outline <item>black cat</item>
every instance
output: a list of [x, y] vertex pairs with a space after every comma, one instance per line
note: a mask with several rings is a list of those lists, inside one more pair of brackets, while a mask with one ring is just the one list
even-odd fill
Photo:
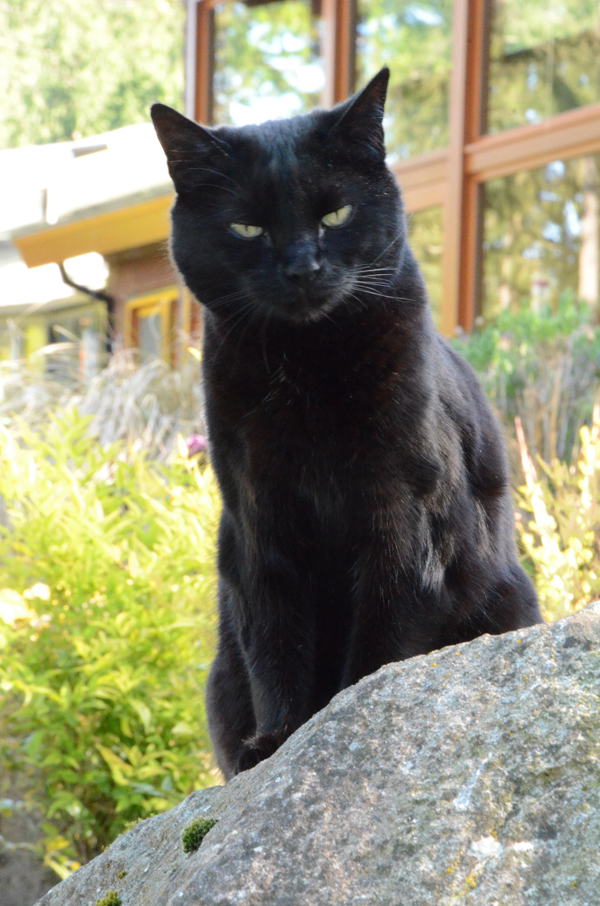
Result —
[[384, 68], [361, 92], [335, 108], [258, 126], [202, 128], [159, 103], [151, 111], [178, 195], [172, 211], [172, 255], [189, 288], [205, 306], [203, 366], [210, 454], [224, 501], [219, 536], [219, 645], [206, 690], [209, 727], [219, 766], [227, 778], [265, 758], [337, 692], [385, 664], [491, 633], [498, 633], [541, 622], [534, 591], [516, 559], [506, 461], [500, 432], [473, 372], [436, 333], [431, 321], [423, 279], [408, 246], [400, 192], [385, 162], [382, 118], [389, 71]]

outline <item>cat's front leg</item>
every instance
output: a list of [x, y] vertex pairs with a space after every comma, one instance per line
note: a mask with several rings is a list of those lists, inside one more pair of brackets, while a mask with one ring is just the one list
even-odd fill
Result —
[[[295, 643], [291, 620], [282, 611], [279, 626], [273, 625], [264, 616], [267, 603], [263, 598], [260, 607], [250, 606], [245, 597], [221, 579], [219, 593], [219, 637], [217, 653], [208, 678], [206, 690], [206, 708], [210, 735], [219, 768], [227, 779], [269, 757], [307, 717], [312, 645], [307, 644], [308, 627], [304, 618]], [[275, 608], [271, 602], [269, 609], [273, 615]]]
[[313, 710], [315, 657], [314, 620], [306, 576], [301, 578], [294, 567], [284, 556], [270, 555], [251, 565], [243, 593], [236, 596], [235, 620], [249, 682], [256, 729], [252, 736], [241, 741], [234, 773], [246, 770], [273, 753], [295, 730], [311, 716]]
[[282, 744], [290, 734], [274, 734], [268, 733], [251, 737], [243, 741], [240, 751], [233, 770], [234, 775], [250, 769], [254, 767], [259, 763], [272, 755]]
[[435, 649], [438, 631], [444, 610], [440, 586], [432, 575], [432, 582], [423, 583], [423, 570], [416, 565], [422, 559], [412, 546], [402, 544], [402, 534], [388, 519], [389, 530], [374, 531], [363, 544], [353, 570], [354, 617], [342, 683], [343, 688], [374, 672], [385, 664], [428, 652]]
[[249, 678], [235, 626], [232, 619], [231, 590], [221, 580], [219, 590], [219, 617], [218, 648], [206, 683], [206, 711], [210, 738], [218, 766], [227, 780], [234, 775], [246, 739], [252, 737], [256, 728]]

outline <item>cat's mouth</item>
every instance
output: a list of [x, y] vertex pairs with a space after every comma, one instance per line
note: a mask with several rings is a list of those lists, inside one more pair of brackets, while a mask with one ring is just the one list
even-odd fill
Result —
[[307, 295], [304, 299], [297, 299], [291, 304], [287, 304], [280, 310], [284, 317], [292, 321], [301, 323], [315, 321], [325, 316], [335, 307], [335, 303], [332, 303], [327, 300], [317, 301]]
[[323, 287], [316, 286], [308, 287], [295, 287], [292, 292], [287, 293], [285, 299], [277, 306], [278, 312], [284, 319], [299, 323], [313, 322], [327, 317], [344, 299], [347, 294], [344, 281], [339, 281], [335, 286]]

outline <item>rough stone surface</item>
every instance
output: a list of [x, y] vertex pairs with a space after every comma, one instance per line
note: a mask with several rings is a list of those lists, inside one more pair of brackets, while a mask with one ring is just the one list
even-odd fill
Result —
[[[322, 906], [338, 903], [355, 906], [599, 906], [600, 894], [600, 605], [593, 605], [569, 619], [496, 637], [484, 636], [472, 642], [384, 668], [339, 695], [268, 760], [224, 786], [194, 794], [168, 813], [142, 823], [40, 900], [40, 906], [88, 906], [109, 889], [117, 889], [124, 906], [234, 906]], [[219, 818], [196, 853], [182, 854], [180, 831], [196, 816]]]
[[22, 798], [22, 789], [13, 779], [4, 775], [0, 765], [0, 906], [32, 906], [42, 895], [56, 884], [57, 876], [52, 870], [44, 866], [42, 860], [34, 850], [42, 834], [40, 828], [40, 816], [26, 808]]

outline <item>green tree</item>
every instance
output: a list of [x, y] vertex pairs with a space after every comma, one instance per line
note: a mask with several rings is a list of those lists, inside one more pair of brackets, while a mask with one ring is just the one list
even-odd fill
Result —
[[149, 104], [155, 99], [181, 108], [183, 91], [183, 41], [184, 9], [181, 0], [52, 0], [4, 0], [0, 5], [0, 90], [3, 100], [0, 116], [0, 144], [2, 148], [76, 139], [147, 120]]

